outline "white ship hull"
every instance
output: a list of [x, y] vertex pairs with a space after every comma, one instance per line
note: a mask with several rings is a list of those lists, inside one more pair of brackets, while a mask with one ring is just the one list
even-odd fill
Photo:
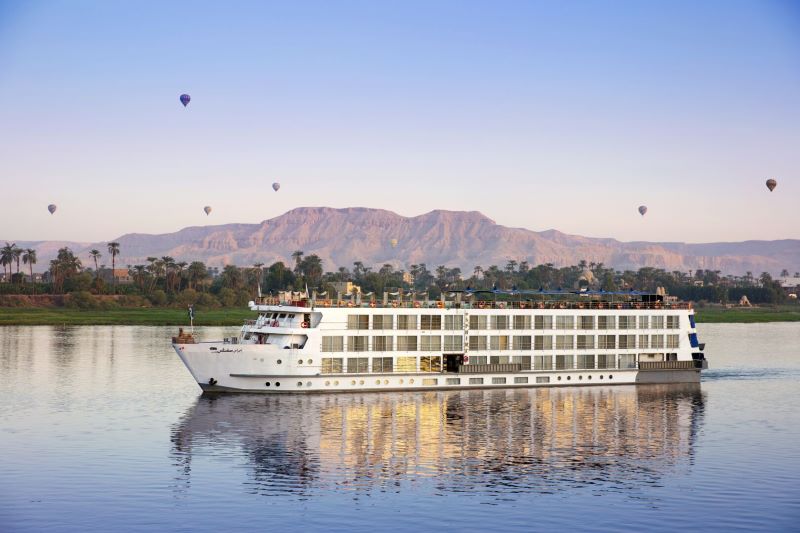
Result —
[[[188, 336], [174, 338], [173, 346], [199, 386], [208, 392], [303, 393], [611, 385], [646, 383], [698, 383], [706, 362], [698, 346], [691, 308], [678, 306], [641, 309], [632, 306], [595, 309], [553, 309], [485, 308], [454, 306], [436, 303], [402, 308], [368, 306], [333, 308], [308, 305], [251, 305], [252, 310], [260, 312], [258, 320], [244, 326], [239, 337], [213, 342], [196, 342]], [[655, 328], [630, 327], [631, 324], [657, 324]], [[460, 329], [446, 329], [454, 324], [460, 325]], [[469, 324], [485, 326], [479, 329], [471, 328]], [[571, 323], [573, 328], [558, 328]], [[411, 319], [398, 319], [401, 314]]]

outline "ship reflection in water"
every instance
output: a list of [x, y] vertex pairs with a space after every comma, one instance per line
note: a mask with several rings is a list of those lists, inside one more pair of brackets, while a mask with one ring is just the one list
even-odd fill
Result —
[[174, 428], [172, 453], [183, 481], [189, 484], [197, 457], [235, 458], [246, 464], [248, 490], [265, 494], [311, 494], [320, 489], [368, 491], [430, 481], [437, 491], [532, 492], [548, 493], [579, 486], [600, 485], [611, 490], [623, 490], [637, 484], [658, 482], [661, 477], [691, 467], [695, 437], [703, 418], [704, 398], [698, 384], [644, 386], [457, 391], [385, 394], [269, 396], [245, 395], [201, 396]]

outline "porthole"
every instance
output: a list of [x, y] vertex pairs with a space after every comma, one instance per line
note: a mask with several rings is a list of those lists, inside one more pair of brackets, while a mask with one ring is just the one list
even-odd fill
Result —
[[298, 387], [302, 387], [303, 385], [302, 381], [298, 381], [297, 384]]
[[356, 380], [351, 380], [351, 386], [355, 386], [356, 384]]
[[267, 387], [268, 387], [272, 384], [270, 382], [266, 382], [265, 385]]
[[380, 385], [381, 383], [382, 382], [378, 379], [377, 381], [376, 379], [376, 385]]
[[335, 381], [334, 382], [334, 386], [338, 386], [339, 385], [339, 381], [337, 380]]
[[586, 379], [591, 380], [592, 378], [592, 376], [590, 375], [586, 377], [588, 378]]
[[557, 379], [559, 381], [561, 381], [562, 377], [560, 376], [558, 376]]
[[364, 385], [364, 380], [360, 380], [359, 383], [359, 385]]
[[571, 376], [567, 376], [567, 378], [566, 378], [568, 381], [571, 380]]
[[326, 381], [325, 384], [325, 386], [330, 386], [330, 381]]
[[278, 365], [282, 364], [282, 360], [278, 359], [277, 362], [277, 364], [280, 364]]
[[583, 380], [583, 376], [581, 374], [579, 377], [579, 380]]
[[307, 362], [307, 364], [311, 365], [313, 362], [313, 360], [312, 359], [308, 359]]
[[387, 385], [388, 385], [389, 382], [388, 379], [386, 380], [384, 380], [384, 384]]
[[298, 359], [298, 364], [303, 364], [303, 360], [301, 358], [299, 361]]
[[280, 382], [276, 382], [275, 385], [276, 387], [280, 387]]
[[410, 385], [411, 384], [414, 384], [414, 380], [413, 378], [409, 380]]
[[404, 379], [401, 378], [399, 381], [400, 384], [404, 384]]
[[613, 375], [609, 375], [608, 378], [609, 379], [613, 379]]
[[601, 375], [599, 377], [601, 380], [605, 378], [603, 377], [605, 376]]
[[312, 381], [311, 383], [310, 381], [306, 383], [307, 388], [308, 387], [311, 387], [312, 385]]

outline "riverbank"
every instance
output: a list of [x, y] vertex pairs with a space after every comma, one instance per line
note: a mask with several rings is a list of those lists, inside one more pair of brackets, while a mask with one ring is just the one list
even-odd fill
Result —
[[[5, 325], [129, 325], [184, 326], [189, 324], [186, 309], [164, 308], [123, 308], [108, 310], [80, 310], [56, 307], [52, 308], [0, 308], [0, 326]], [[800, 306], [795, 305], [781, 307], [733, 308], [709, 307], [696, 309], [696, 322], [701, 323], [738, 323], [791, 322], [800, 321]], [[244, 320], [254, 318], [254, 313], [246, 309], [236, 308], [203, 310], [197, 311], [194, 322], [196, 326], [240, 326]]]

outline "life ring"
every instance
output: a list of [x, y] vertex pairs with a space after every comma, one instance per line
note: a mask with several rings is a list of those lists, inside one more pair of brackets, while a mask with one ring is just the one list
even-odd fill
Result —
[[415, 301], [413, 305], [416, 308], [420, 308], [421, 304], [419, 303], [421, 302]]
[[308, 321], [304, 321], [302, 322], [301, 323], [301, 328], [309, 328], [310, 326], [309, 322]]
[[369, 305], [369, 307], [374, 308], [376, 307], [376, 303], [373, 301], [371, 301]]
[[444, 303], [440, 301], [438, 302], [437, 303], [437, 308], [441, 309], [444, 308]]
[[464, 363], [468, 363], [469, 359], [469, 356], [465, 354], [463, 357], [463, 361]]
[[485, 305], [485, 302], [481, 301], [478, 302], [478, 306], [480, 309], [484, 309]]

